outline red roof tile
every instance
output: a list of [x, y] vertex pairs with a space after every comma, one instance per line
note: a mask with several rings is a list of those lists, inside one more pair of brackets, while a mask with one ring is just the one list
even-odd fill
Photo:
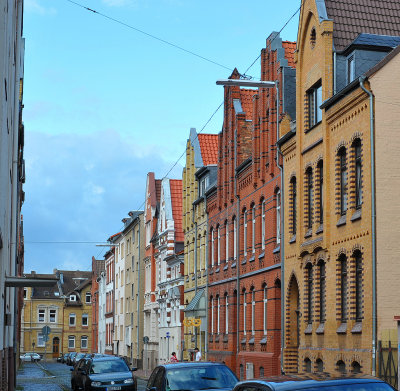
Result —
[[212, 134], [198, 134], [198, 138], [200, 146], [202, 159], [204, 166], [212, 165], [216, 165], [218, 161], [218, 135]]
[[247, 120], [252, 120], [253, 116], [253, 97], [258, 94], [258, 90], [246, 89], [240, 89], [240, 96], [242, 108], [245, 113], [246, 119]]
[[356, 37], [360, 33], [365, 33], [395, 36], [400, 36], [400, 0], [325, 0], [325, 3], [328, 17], [333, 20], [334, 24], [333, 37], [336, 51], [341, 51], [347, 47]]
[[295, 68], [294, 55], [294, 53], [296, 49], [296, 42], [287, 41], [283, 41], [282, 44], [282, 45], [285, 50], [285, 57], [288, 61], [288, 65], [293, 68]]
[[175, 242], [183, 242], [184, 238], [182, 220], [182, 215], [183, 211], [182, 206], [182, 180], [174, 180], [170, 179], [170, 188], [172, 208], [172, 212], [174, 221], [175, 231]]

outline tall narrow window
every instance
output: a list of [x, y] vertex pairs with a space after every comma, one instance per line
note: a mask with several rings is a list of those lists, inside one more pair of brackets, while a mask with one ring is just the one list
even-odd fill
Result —
[[264, 335], [267, 335], [267, 307], [268, 303], [267, 290], [267, 286], [264, 286], [263, 291], [263, 325]]
[[50, 309], [49, 314], [49, 320], [51, 323], [55, 323], [56, 321], [56, 310], [54, 309]]
[[308, 324], [312, 323], [312, 312], [313, 306], [312, 299], [313, 283], [312, 266], [310, 262], [306, 267], [307, 273], [307, 284], [308, 298], [307, 302], [308, 318]]
[[70, 349], [74, 349], [75, 347], [75, 336], [68, 336], [68, 348]]
[[215, 333], [214, 332], [214, 301], [212, 296], [211, 299], [211, 328], [211, 334]]
[[225, 226], [225, 259], [227, 263], [229, 259], [229, 228], [228, 221], [226, 221]]
[[292, 200], [291, 199], [292, 205], [291, 204], [292, 213], [292, 235], [295, 235], [297, 230], [297, 188], [296, 177], [293, 177], [291, 180]]
[[357, 209], [361, 208], [362, 200], [362, 170], [361, 149], [361, 143], [359, 139], [354, 143], [355, 166], [355, 183], [356, 207]]
[[193, 261], [193, 274], [196, 274], [196, 265], [197, 267], [196, 263], [195, 258], [196, 260], [196, 253], [195, 255], [196, 250], [195, 246], [195, 242], [193, 241], [192, 243], [193, 253], [192, 257]]
[[243, 226], [244, 232], [243, 239], [244, 253], [244, 257], [248, 256], [247, 255], [247, 210], [245, 209], [243, 213]]
[[198, 259], [199, 263], [198, 268], [201, 272], [203, 266], [202, 251], [202, 239], [200, 234], [198, 237], [199, 248], [198, 253]]
[[340, 271], [341, 283], [340, 287], [341, 301], [341, 318], [342, 322], [348, 321], [347, 320], [347, 260], [345, 255], [342, 255], [339, 260], [340, 264]]
[[253, 205], [252, 210], [252, 252], [254, 255], [255, 251], [255, 239], [256, 221], [256, 210], [255, 205]]
[[354, 55], [353, 55], [349, 57], [347, 61], [347, 79], [348, 83], [350, 83], [354, 80], [355, 76], [355, 70]]
[[253, 288], [251, 293], [252, 297], [252, 304], [251, 323], [251, 327], [252, 335], [256, 334], [255, 333], [255, 307], [256, 303], [255, 296], [255, 291]]
[[322, 111], [320, 107], [322, 103], [322, 87], [320, 82], [307, 92], [309, 109], [308, 113], [309, 121], [309, 128], [311, 128], [322, 120]]
[[217, 229], [217, 265], [220, 265], [221, 257], [221, 237], [220, 226], [218, 226]]
[[236, 260], [237, 254], [237, 222], [235, 216], [233, 219], [233, 256], [234, 260]]
[[362, 276], [363, 272], [362, 265], [362, 259], [361, 254], [358, 250], [354, 255], [355, 261], [356, 274], [355, 279], [355, 286], [356, 290], [355, 294], [356, 304], [356, 319], [357, 321], [361, 321], [363, 316], [362, 315], [363, 298], [362, 289]]
[[261, 218], [262, 216], [261, 223], [261, 247], [263, 251], [265, 248], [265, 200], [262, 200], [261, 209]]
[[346, 149], [342, 147], [339, 151], [340, 176], [340, 210], [342, 215], [346, 214], [347, 208], [347, 176], [346, 155]]
[[318, 173], [319, 179], [318, 177], [319, 183], [318, 182], [319, 192], [319, 223], [322, 224], [323, 224], [323, 200], [324, 196], [323, 189], [323, 163], [321, 160], [318, 164]]
[[38, 322], [45, 322], [45, 309], [39, 309], [38, 312]]
[[243, 291], [243, 331], [245, 336], [246, 334], [246, 309], [247, 305], [246, 300], [246, 291]]
[[281, 194], [279, 189], [276, 194], [276, 240], [277, 244], [280, 244], [281, 234]]
[[228, 294], [226, 294], [225, 297], [225, 334], [228, 334], [229, 332], [229, 307], [228, 298]]
[[217, 299], [217, 332], [219, 335], [220, 331], [220, 297], [218, 294]]
[[310, 167], [307, 171], [306, 175], [307, 179], [307, 228], [310, 229], [312, 228], [312, 214], [313, 194], [312, 171]]
[[320, 319], [320, 323], [324, 323], [325, 322], [326, 312], [326, 280], [325, 263], [322, 261], [320, 261], [319, 266], [320, 279], [319, 290], [320, 301], [319, 305]]
[[214, 239], [214, 231], [212, 227], [210, 231], [211, 239], [211, 266], [214, 266], [215, 262], [215, 256]]

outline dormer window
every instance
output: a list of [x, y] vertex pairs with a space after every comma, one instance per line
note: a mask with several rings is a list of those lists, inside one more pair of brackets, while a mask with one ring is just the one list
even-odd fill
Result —
[[77, 300], [76, 295], [70, 295], [69, 297], [69, 301], [74, 302]]
[[355, 78], [355, 66], [354, 55], [352, 55], [348, 58], [347, 63], [347, 78], [348, 84], [352, 82]]
[[201, 179], [200, 178], [199, 185], [199, 197], [205, 196], [204, 195], [208, 186], [208, 176], [206, 176]]

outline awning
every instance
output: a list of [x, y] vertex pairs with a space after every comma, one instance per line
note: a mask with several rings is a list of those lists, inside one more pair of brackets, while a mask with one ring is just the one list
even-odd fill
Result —
[[206, 315], [206, 305], [205, 288], [201, 289], [199, 289], [191, 301], [187, 306], [184, 311], [186, 317], [205, 317]]

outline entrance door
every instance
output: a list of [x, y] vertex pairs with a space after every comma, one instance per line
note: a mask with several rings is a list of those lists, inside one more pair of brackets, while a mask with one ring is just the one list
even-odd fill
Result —
[[53, 358], [57, 358], [59, 355], [59, 343], [60, 341], [58, 337], [54, 337], [53, 340]]

